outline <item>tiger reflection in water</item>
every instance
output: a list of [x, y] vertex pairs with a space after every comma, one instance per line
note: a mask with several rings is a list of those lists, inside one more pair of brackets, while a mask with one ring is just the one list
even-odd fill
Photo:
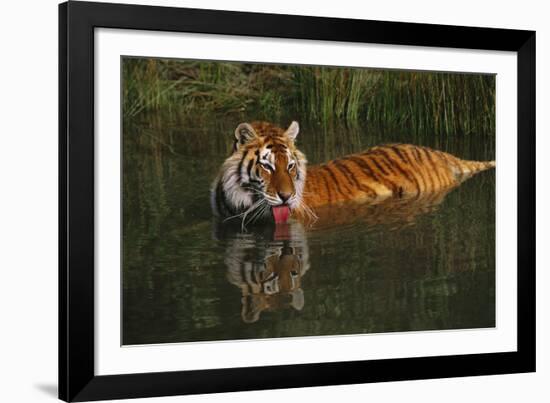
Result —
[[310, 225], [292, 220], [284, 224], [251, 226], [243, 233], [239, 225], [229, 225], [218, 221], [216, 237], [225, 243], [225, 254], [224, 261], [227, 268], [226, 275], [229, 282], [241, 289], [241, 318], [246, 323], [253, 323], [259, 320], [262, 312], [294, 308], [297, 312], [303, 309], [305, 302], [302, 279], [310, 267], [308, 246], [306, 231], [310, 237], [317, 231], [333, 230], [337, 228], [342, 233], [351, 226], [359, 225], [374, 228], [383, 228], [387, 231], [396, 231], [415, 224], [418, 217], [436, 211], [451, 189], [418, 197], [384, 201], [378, 204], [348, 203], [345, 209], [328, 207], [318, 210], [319, 216], [316, 222]]
[[243, 233], [235, 228], [225, 226], [221, 228], [224, 234], [217, 233], [225, 239], [226, 247], [224, 262], [227, 268], [226, 274], [228, 281], [241, 289], [242, 299], [241, 318], [246, 323], [252, 323], [258, 321], [263, 311], [274, 311], [291, 308], [300, 311], [304, 306], [304, 295], [301, 285], [302, 278], [309, 269], [309, 261], [308, 248], [303, 226], [299, 223], [292, 222], [275, 226], [264, 226], [257, 228], [249, 228], [248, 232]]

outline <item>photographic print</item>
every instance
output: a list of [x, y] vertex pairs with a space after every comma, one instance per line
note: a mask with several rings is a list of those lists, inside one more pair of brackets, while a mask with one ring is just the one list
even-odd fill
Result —
[[129, 57], [121, 57], [122, 91], [122, 345], [128, 345], [420, 331], [491, 328], [495, 326], [495, 75], [489, 74], [393, 70], [388, 69]]

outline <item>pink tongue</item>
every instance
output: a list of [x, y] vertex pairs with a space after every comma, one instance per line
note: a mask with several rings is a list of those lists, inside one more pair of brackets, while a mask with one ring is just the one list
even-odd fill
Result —
[[276, 206], [272, 207], [273, 216], [275, 221], [275, 223], [285, 223], [288, 219], [290, 211], [288, 206], [284, 205], [282, 206]]

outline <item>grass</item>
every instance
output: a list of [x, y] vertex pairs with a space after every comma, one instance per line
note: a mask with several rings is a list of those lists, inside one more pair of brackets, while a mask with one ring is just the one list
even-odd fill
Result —
[[383, 73], [375, 95], [371, 98], [367, 108], [367, 121], [374, 124], [379, 124], [392, 127], [408, 127], [417, 133], [443, 133], [448, 134], [467, 133], [489, 133], [494, 134], [495, 126], [495, 76], [485, 75], [387, 71]]
[[387, 129], [411, 130], [415, 133], [455, 135], [481, 134], [495, 135], [495, 77], [491, 75], [438, 73], [310, 66], [298, 66], [240, 63], [186, 61], [144, 58], [126, 58], [123, 62], [123, 110], [125, 119], [134, 119], [140, 115], [156, 111], [168, 111], [193, 120], [231, 115], [254, 119], [281, 120], [281, 116], [291, 116], [301, 121], [315, 122], [325, 126], [338, 122], [348, 126], [373, 125]]

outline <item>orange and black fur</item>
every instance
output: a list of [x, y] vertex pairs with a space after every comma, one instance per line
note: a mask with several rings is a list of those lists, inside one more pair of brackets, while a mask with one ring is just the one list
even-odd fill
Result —
[[298, 122], [294, 122], [285, 130], [266, 122], [240, 123], [235, 132], [235, 140], [232, 154], [224, 163], [212, 187], [212, 207], [215, 214], [226, 219], [234, 217], [242, 220], [243, 225], [257, 219], [271, 216], [272, 210], [287, 205], [291, 216], [301, 220], [315, 216], [316, 208], [351, 201], [358, 201], [366, 203], [376, 203], [389, 198], [419, 197], [427, 194], [451, 189], [478, 172], [495, 167], [495, 161], [482, 162], [462, 160], [450, 154], [425, 147], [406, 144], [391, 144], [373, 147], [363, 152], [349, 155], [319, 165], [307, 166], [307, 158], [294, 146], [299, 130]]

